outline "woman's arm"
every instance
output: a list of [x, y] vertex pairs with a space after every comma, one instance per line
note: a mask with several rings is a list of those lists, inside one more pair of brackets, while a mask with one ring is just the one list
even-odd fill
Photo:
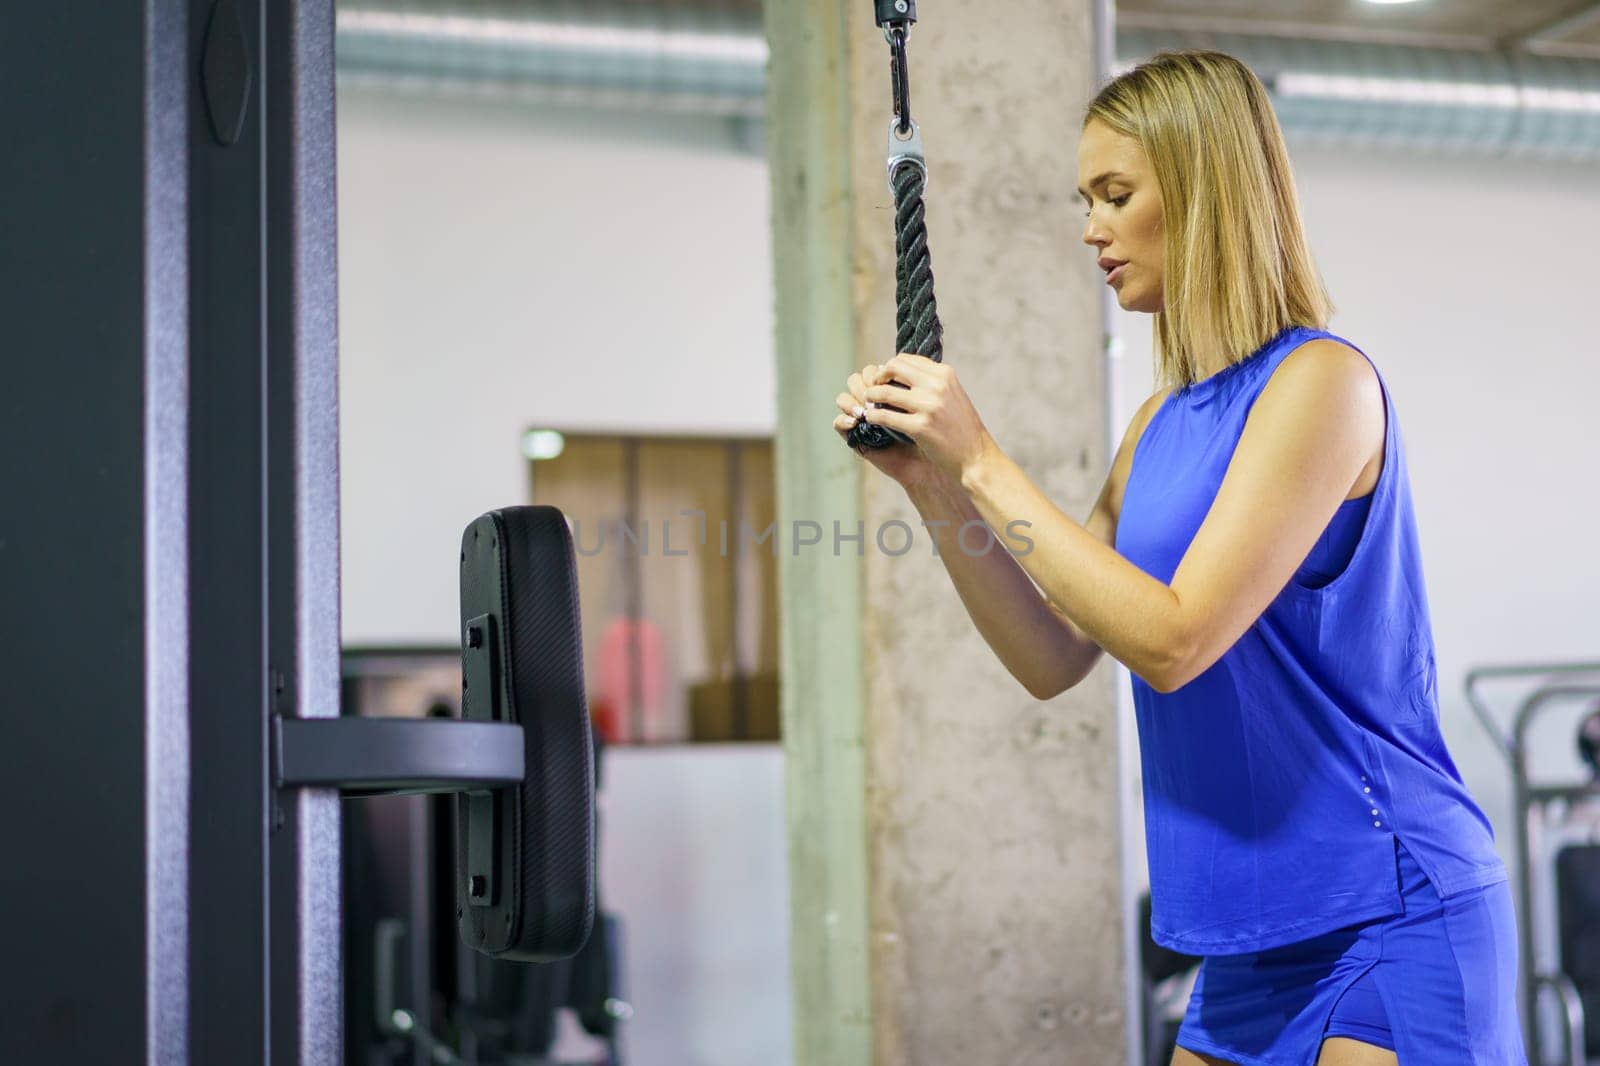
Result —
[[[997, 540], [985, 553], [969, 554], [958, 539], [963, 523], [984, 519], [957, 481], [942, 475], [908, 491], [908, 495], [937, 540], [939, 554], [962, 601], [979, 632], [1011, 674], [1037, 699], [1048, 699], [1078, 684], [1093, 670], [1103, 649], [1041, 593], [1027, 572]], [[1114, 544], [1117, 516], [1134, 448], [1152, 414], [1166, 394], [1162, 392], [1148, 400], [1133, 417], [1084, 530], [1106, 545]]]
[[936, 542], [937, 552], [975, 626], [1005, 667], [1036, 699], [1048, 699], [1082, 679], [1093, 667], [1102, 650], [1062, 616], [1053, 611], [1016, 559], [995, 539], [988, 542], [988, 551], [967, 550], [960, 542], [959, 532], [965, 522], [983, 519], [956, 482], [942, 475], [907, 493]]
[[1029, 520], [1035, 548], [1016, 560], [1083, 633], [1159, 691], [1172, 692], [1213, 665], [1281, 592], [1384, 439], [1385, 408], [1375, 372], [1363, 355], [1337, 342], [1319, 338], [1308, 342], [1284, 359], [1255, 403], [1213, 504], [1169, 585], [1150, 576], [1050, 503], [1007, 456], [991, 446], [962, 466], [960, 484], [986, 522], [997, 530], [1018, 519]]

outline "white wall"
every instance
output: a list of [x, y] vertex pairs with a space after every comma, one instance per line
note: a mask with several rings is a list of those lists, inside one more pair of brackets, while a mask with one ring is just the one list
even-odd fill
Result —
[[770, 435], [776, 420], [765, 158], [737, 148], [732, 127], [722, 120], [675, 116], [632, 116], [504, 103], [397, 96], [341, 85], [338, 97], [343, 599], [343, 632], [347, 643], [456, 640], [458, 598], [456, 554], [462, 529], [484, 510], [527, 502], [527, 465], [518, 448], [527, 427]]
[[599, 806], [600, 879], [604, 908], [623, 915], [624, 997], [636, 1013], [623, 1030], [622, 1060], [636, 1066], [776, 1066], [791, 1061], [788, 942], [789, 924], [782, 749], [774, 744], [695, 744], [668, 749], [605, 748]]

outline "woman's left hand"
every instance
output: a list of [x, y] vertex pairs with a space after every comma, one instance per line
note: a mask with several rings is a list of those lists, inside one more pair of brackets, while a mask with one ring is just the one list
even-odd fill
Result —
[[[912, 437], [925, 454], [948, 475], [959, 480], [966, 469], [995, 446], [952, 367], [917, 354], [900, 353], [878, 369], [874, 381], [868, 381], [865, 396], [869, 403], [891, 406], [867, 406], [864, 421], [894, 429]], [[891, 381], [902, 382], [910, 388], [895, 386]]]

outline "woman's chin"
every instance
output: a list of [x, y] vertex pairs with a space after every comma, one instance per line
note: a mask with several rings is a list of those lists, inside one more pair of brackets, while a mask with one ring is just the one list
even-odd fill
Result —
[[1131, 313], [1157, 313], [1162, 309], [1158, 301], [1155, 306], [1150, 306], [1149, 301], [1141, 300], [1137, 294], [1124, 289], [1116, 291], [1116, 297], [1120, 308]]

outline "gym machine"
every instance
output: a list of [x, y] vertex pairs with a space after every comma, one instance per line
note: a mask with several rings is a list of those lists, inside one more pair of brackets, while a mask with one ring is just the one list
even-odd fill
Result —
[[[1584, 1066], [1600, 1057], [1600, 662], [1488, 665], [1468, 671], [1465, 694], [1476, 717], [1507, 764], [1512, 786], [1513, 877], [1517, 888], [1520, 1005], [1529, 1062]], [[1537, 775], [1529, 741], [1535, 724], [1549, 718], [1555, 709], [1576, 704], [1584, 711], [1577, 737], [1578, 752], [1590, 775], [1584, 781], [1550, 782]], [[1489, 683], [1521, 683], [1524, 689], [1511, 714], [1509, 728], [1502, 725], [1484, 690]], [[1545, 992], [1553, 996], [1554, 1012], [1547, 1011]], [[1552, 1057], [1559, 1036], [1559, 1058]]]

